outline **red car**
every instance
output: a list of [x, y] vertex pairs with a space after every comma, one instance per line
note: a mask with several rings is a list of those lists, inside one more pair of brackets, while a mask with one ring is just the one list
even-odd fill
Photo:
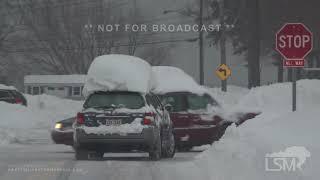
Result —
[[[233, 121], [230, 121], [221, 117], [215, 113], [215, 110], [219, 110], [220, 106], [214, 98], [208, 94], [199, 95], [194, 93], [186, 92], [172, 92], [159, 95], [166, 106], [171, 106], [170, 116], [174, 126], [175, 140], [177, 149], [185, 151], [185, 150], [189, 150], [194, 146], [198, 146], [207, 144], [211, 144], [215, 141], [219, 140], [223, 135], [227, 127], [233, 123]], [[245, 122], [246, 120], [251, 119], [258, 115], [260, 113], [238, 113], [237, 118], [238, 120], [234, 123], [238, 126]]]
[[170, 116], [174, 126], [175, 140], [178, 150], [188, 150], [195, 146], [207, 144], [212, 144], [214, 141], [219, 140], [224, 133], [227, 127], [234, 122], [239, 125], [246, 121], [248, 119], [253, 118], [258, 114], [252, 113], [247, 113], [241, 112], [232, 114], [233, 117], [224, 115], [219, 116], [219, 114], [223, 114], [219, 104], [217, 102], [209, 93], [206, 88], [201, 86], [190, 76], [182, 70], [176, 67], [160, 66], [155, 66], [152, 68], [153, 74], [153, 92], [161, 98], [167, 110], [169, 105], [171, 108]]
[[208, 108], [216, 108], [220, 106], [210, 95], [206, 94], [200, 95], [188, 92], [173, 92], [160, 95], [163, 103], [167, 106], [171, 106], [170, 116], [174, 126], [174, 130], [176, 143], [179, 150], [189, 150], [194, 146], [198, 146], [206, 144], [211, 144], [222, 136], [224, 131], [232, 122], [223, 120], [221, 117], [212, 114], [212, 112], [208, 112]]

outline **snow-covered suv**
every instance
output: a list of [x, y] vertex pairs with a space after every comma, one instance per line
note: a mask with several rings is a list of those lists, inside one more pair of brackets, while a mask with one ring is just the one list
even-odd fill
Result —
[[97, 91], [88, 96], [84, 104], [82, 111], [77, 114], [77, 118], [74, 127], [74, 140], [75, 158], [78, 160], [85, 160], [89, 158], [102, 158], [105, 152], [125, 152], [133, 150], [139, 150], [149, 152], [149, 157], [153, 160], [158, 160], [162, 157], [172, 158], [175, 153], [175, 147], [173, 131], [173, 126], [169, 114], [156, 95], [149, 93], [145, 93], [122, 91]]

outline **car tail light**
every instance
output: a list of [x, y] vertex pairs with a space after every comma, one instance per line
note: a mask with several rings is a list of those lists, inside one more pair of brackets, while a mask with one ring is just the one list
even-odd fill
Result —
[[21, 99], [17, 98], [15, 100], [16, 105], [17, 104], [23, 104], [23, 101]]
[[149, 125], [153, 124], [154, 119], [155, 115], [154, 113], [145, 113], [145, 116], [142, 122], [143, 125]]
[[84, 114], [82, 113], [78, 113], [77, 116], [77, 123], [80, 124], [84, 124], [85, 119], [84, 118]]

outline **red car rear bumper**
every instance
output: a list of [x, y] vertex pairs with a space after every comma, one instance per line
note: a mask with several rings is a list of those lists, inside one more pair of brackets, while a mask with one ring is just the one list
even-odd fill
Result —
[[179, 146], [183, 145], [190, 146], [198, 146], [207, 144], [211, 144], [216, 140], [218, 139], [219, 132], [221, 128], [219, 126], [211, 125], [202, 125], [200, 126], [194, 126], [182, 128], [176, 128], [174, 129], [175, 137], [176, 144]]

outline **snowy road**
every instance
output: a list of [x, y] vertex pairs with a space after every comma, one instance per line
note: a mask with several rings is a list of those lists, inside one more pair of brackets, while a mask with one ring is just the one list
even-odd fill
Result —
[[105, 158], [101, 161], [75, 161], [73, 151], [70, 147], [57, 145], [43, 145], [17, 145], [0, 148], [0, 179], [3, 180], [82, 180], [86, 180], [90, 179], [95, 180], [122, 180], [131, 179], [147, 180], [168, 179], [164, 177], [174, 177], [176, 164], [191, 161], [200, 152], [178, 153], [174, 159], [167, 159], [156, 162], [149, 161], [147, 154], [140, 153], [120, 154], [105, 154]]

